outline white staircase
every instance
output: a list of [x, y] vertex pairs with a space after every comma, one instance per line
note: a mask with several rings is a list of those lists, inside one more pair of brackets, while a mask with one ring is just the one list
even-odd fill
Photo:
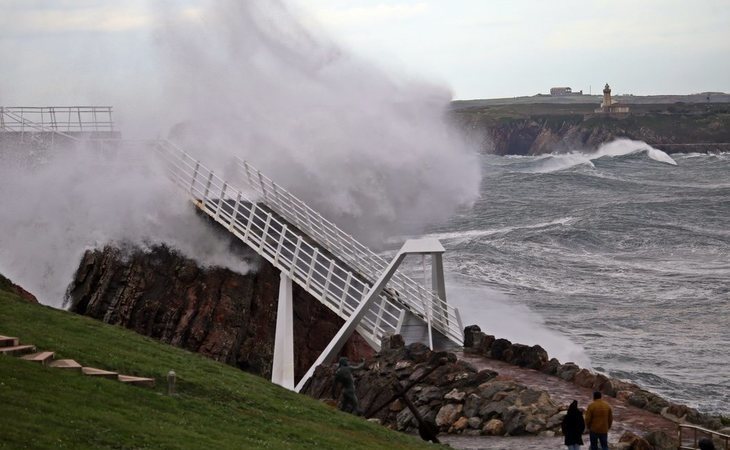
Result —
[[[357, 307], [370, 288], [368, 283], [339, 260], [322, 251], [311, 239], [291, 226], [265, 204], [254, 201], [243, 191], [229, 184], [204, 165], [182, 150], [167, 141], [159, 141], [157, 149], [167, 165], [171, 179], [186, 192], [197, 207], [250, 247], [342, 318], [347, 319]], [[400, 304], [384, 295], [367, 312], [357, 328], [358, 332], [374, 349], [379, 349], [381, 336], [399, 332], [399, 326], [404, 320], [405, 310]]]
[[[312, 238], [319, 244], [353, 269], [370, 284], [375, 282], [388, 265], [388, 261], [377, 254], [329, 221], [301, 200], [278, 185], [247, 161], [239, 160], [239, 165], [245, 175], [243, 179], [247, 186], [258, 194], [260, 201]], [[448, 340], [459, 345], [463, 345], [463, 329], [458, 310], [446, 302], [444, 286], [437, 283], [443, 280], [443, 273], [432, 275], [434, 285], [429, 289], [402, 273], [396, 272], [389, 283], [387, 293], [409, 313], [406, 317], [406, 323], [429, 322], [431, 326]], [[434, 268], [441, 267], [440, 261]]]
[[[168, 141], [160, 141], [156, 147], [167, 163], [171, 178], [188, 193], [195, 205], [252, 248], [346, 321], [388, 264], [384, 260], [247, 163], [241, 162], [250, 189], [246, 191], [235, 187], [217, 175], [202, 163]], [[380, 297], [366, 313], [356, 330], [378, 351], [381, 338], [386, 335], [401, 332], [404, 323], [416, 321], [428, 326], [454, 344], [461, 345], [464, 340], [458, 311], [429, 290], [402, 274], [396, 273]]]

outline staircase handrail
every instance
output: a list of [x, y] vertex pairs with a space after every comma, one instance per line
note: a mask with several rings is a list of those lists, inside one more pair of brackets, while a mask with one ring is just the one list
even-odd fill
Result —
[[[246, 176], [244, 181], [261, 196], [263, 200], [269, 207], [317, 240], [318, 243], [346, 262], [372, 284], [387, 266], [387, 261], [328, 220], [310, 206], [265, 175], [248, 161], [238, 158], [238, 162]], [[463, 330], [458, 310], [430, 290], [401, 272], [396, 272], [389, 284], [390, 293], [396, 292], [399, 301], [426, 322], [430, 321], [434, 327], [451, 340], [461, 345], [463, 341]]]
[[[678, 450], [693, 450], [697, 448], [698, 440], [698, 434], [708, 436], [724, 441], [724, 450], [730, 450], [730, 435], [698, 426], [693, 424], [685, 423], [677, 423], [678, 427], [677, 431], [678, 435]], [[683, 440], [684, 436], [683, 431], [684, 429], [693, 431], [693, 446], [685, 446]]]
[[[264, 208], [241, 190], [224, 180], [189, 154], [168, 141], [158, 141], [156, 147], [167, 164], [168, 173], [176, 184], [187, 192], [198, 208], [216, 221], [249, 246], [342, 318], [347, 319], [370, 288], [370, 284], [364, 281], [336, 259], [320, 252], [319, 248], [309, 243], [302, 234], [296, 233], [286, 222], [279, 220], [273, 212]], [[370, 309], [358, 327], [359, 334], [375, 349], [380, 349], [380, 339], [385, 335], [397, 332], [403, 319], [404, 308], [386, 296], [381, 296], [381, 300]]]

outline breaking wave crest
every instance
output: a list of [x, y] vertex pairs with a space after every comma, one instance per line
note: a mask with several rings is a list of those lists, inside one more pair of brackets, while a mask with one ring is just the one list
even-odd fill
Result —
[[601, 145], [595, 152], [574, 152], [562, 154], [552, 154], [535, 158], [524, 172], [533, 173], [550, 173], [568, 169], [579, 166], [586, 166], [590, 168], [595, 168], [594, 161], [606, 157], [615, 158], [638, 154], [644, 154], [650, 159], [659, 162], [671, 165], [678, 165], [675, 160], [663, 151], [652, 147], [648, 144], [642, 141], [638, 141], [627, 139], [618, 139], [609, 143]]

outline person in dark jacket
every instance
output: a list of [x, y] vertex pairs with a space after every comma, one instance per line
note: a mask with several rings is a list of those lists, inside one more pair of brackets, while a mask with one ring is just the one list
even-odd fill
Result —
[[582, 414], [578, 408], [578, 403], [574, 400], [569, 407], [561, 425], [562, 432], [565, 437], [564, 441], [569, 450], [579, 450], [579, 447], [583, 445], [582, 435], [585, 429], [585, 422]]

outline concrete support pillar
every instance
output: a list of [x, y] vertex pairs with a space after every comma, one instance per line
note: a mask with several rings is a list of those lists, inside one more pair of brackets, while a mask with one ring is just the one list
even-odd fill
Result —
[[271, 381], [276, 384], [291, 390], [294, 390], [293, 325], [293, 310], [292, 287], [292, 279], [283, 272], [280, 275], [280, 283], [277, 314], [276, 330]]

